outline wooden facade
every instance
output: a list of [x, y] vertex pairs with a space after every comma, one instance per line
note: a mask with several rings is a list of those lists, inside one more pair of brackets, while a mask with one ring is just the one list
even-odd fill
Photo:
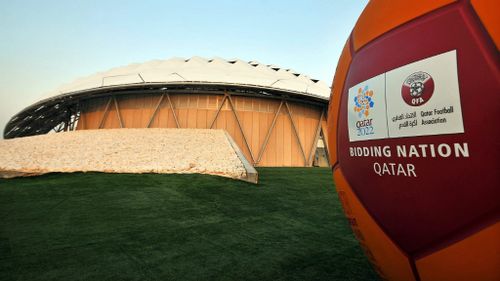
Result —
[[240, 147], [249, 161], [256, 166], [278, 167], [283, 166], [312, 166], [319, 138], [326, 137], [326, 104], [322, 106], [276, 99], [230, 95], [196, 94], [164, 94], [160, 95], [140, 94], [133, 94], [121, 96], [111, 96], [84, 101], [81, 105], [80, 119], [77, 125], [76, 130], [108, 128], [204, 128], [226, 129]]

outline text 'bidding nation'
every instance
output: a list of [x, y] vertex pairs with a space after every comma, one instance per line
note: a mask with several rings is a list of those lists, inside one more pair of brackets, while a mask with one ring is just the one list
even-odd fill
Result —
[[[398, 158], [447, 158], [451, 157], [460, 158], [465, 158], [469, 157], [469, 150], [468, 143], [454, 143], [452, 144], [443, 143], [439, 144], [428, 144], [406, 145], [396, 145], [395, 148], [388, 145], [382, 146], [363, 146], [349, 147], [349, 153], [350, 157], [357, 157], [390, 158], [394, 156]], [[414, 164], [408, 163], [404, 164], [391, 162], [373, 162], [373, 169], [374, 173], [380, 176], [394, 176], [417, 177], [416, 168]]]

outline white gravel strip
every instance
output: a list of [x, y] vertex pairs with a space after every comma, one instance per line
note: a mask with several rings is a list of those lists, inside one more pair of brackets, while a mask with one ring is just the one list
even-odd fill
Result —
[[242, 162], [235, 152], [223, 130], [193, 129], [151, 129], [109, 129], [76, 131], [50, 134], [6, 140], [0, 140], [0, 177], [26, 176], [32, 174], [41, 174], [53, 172], [87, 172], [130, 173], [195, 173], [216, 175], [239, 179], [246, 178], [246, 171]]

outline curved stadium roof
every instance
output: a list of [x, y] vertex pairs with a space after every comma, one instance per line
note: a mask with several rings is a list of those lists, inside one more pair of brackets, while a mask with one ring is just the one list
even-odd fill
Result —
[[183, 88], [198, 89], [211, 88], [219, 90], [224, 89], [235, 89], [250, 91], [264, 94], [275, 93], [286, 94], [297, 99], [310, 99], [325, 103], [329, 101], [330, 89], [327, 84], [290, 69], [286, 69], [271, 65], [267, 65], [254, 61], [247, 62], [238, 59], [226, 60], [219, 58], [207, 59], [199, 57], [193, 57], [188, 59], [178, 58], [173, 58], [166, 60], [154, 60], [143, 63], [137, 63], [115, 68], [86, 77], [80, 78], [62, 86], [45, 96], [39, 101], [15, 115], [8, 123], [4, 131], [4, 138], [9, 138], [46, 133], [72, 113], [68, 107], [82, 99], [111, 94], [138, 89], [145, 91], [178, 89]]
[[173, 58], [166, 60], [154, 60], [143, 63], [137, 63], [115, 68], [86, 77], [78, 79], [57, 89], [51, 93], [46, 98], [63, 94], [80, 92], [100, 88], [150, 83], [154, 84], [158, 83], [163, 84], [195, 83], [227, 84], [253, 86], [294, 92], [329, 99], [330, 89], [328, 85], [321, 81], [310, 78], [293, 70], [271, 65], [266, 65], [253, 61], [247, 62], [240, 60], [225, 60], [220, 58], [206, 59], [199, 57], [193, 57], [189, 59]]

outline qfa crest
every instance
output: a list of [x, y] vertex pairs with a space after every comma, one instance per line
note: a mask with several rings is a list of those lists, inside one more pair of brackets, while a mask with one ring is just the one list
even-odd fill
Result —
[[401, 92], [403, 100], [410, 106], [419, 106], [425, 104], [432, 97], [434, 90], [434, 81], [430, 74], [420, 71], [412, 74], [407, 77], [403, 83]]
[[354, 104], [355, 102], [354, 111], [357, 113], [359, 118], [367, 118], [370, 113], [370, 109], [374, 107], [373, 94], [374, 96], [373, 90], [369, 90], [369, 88], [367, 84], [364, 88], [359, 88], [357, 94], [354, 98]]

